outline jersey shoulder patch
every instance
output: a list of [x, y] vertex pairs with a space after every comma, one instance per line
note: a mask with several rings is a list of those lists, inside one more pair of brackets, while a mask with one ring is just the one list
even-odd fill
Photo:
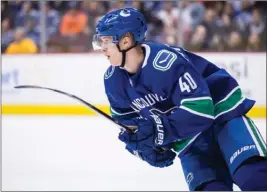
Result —
[[158, 71], [164, 71], [162, 72], [169, 70], [176, 61], [178, 57], [177, 52], [168, 45], [167, 44], [157, 43], [145, 43], [146, 53], [145, 65], [142, 66], [145, 67], [148, 62], [150, 66]]
[[104, 75], [104, 79], [106, 80], [110, 78], [113, 74], [115, 70], [115, 67], [114, 66], [110, 66], [106, 71]]
[[122, 85], [124, 81], [123, 80], [124, 76], [122, 75], [123, 71], [119, 67], [109, 66], [105, 73], [104, 74], [104, 82], [105, 88], [107, 92], [113, 92], [119, 89], [117, 88], [124, 86]]
[[153, 61], [153, 67], [158, 70], [162, 71], [166, 71], [169, 70], [177, 58], [176, 52], [175, 54], [174, 52], [167, 50], [169, 49], [161, 49], [156, 55]]

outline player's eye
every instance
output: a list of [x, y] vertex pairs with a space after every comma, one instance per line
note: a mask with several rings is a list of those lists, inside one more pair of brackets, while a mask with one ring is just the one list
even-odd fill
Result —
[[94, 35], [93, 40], [93, 46], [95, 50], [100, 49], [104, 47], [106, 47], [112, 44], [113, 44], [113, 37], [111, 36], [104, 36]]

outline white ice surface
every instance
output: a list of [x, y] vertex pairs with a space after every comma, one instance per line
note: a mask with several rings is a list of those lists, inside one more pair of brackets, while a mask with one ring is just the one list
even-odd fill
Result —
[[[118, 131], [117, 127], [100, 117], [70, 116], [7, 116], [3, 116], [2, 121], [2, 190], [18, 191], [27, 191], [32, 190], [37, 191], [46, 190], [74, 191], [109, 190], [126, 190], [175, 191], [188, 190], [180, 165], [180, 161], [177, 158], [173, 166], [163, 169], [151, 167], [126, 151], [123, 144], [117, 139]], [[264, 119], [256, 119], [255, 121], [266, 142], [266, 124]]]

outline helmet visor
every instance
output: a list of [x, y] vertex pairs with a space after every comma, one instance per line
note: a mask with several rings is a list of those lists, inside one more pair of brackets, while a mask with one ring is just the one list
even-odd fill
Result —
[[100, 50], [111, 47], [112, 46], [114, 46], [113, 37], [111, 36], [101, 36], [97, 34], [93, 36], [93, 42], [92, 40], [93, 49], [96, 50]]

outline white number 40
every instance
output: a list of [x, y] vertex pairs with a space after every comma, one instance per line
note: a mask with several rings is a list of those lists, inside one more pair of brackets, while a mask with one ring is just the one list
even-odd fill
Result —
[[[195, 82], [191, 76], [187, 71], [183, 76], [179, 78], [179, 83], [181, 91], [182, 92], [187, 91], [188, 93], [197, 88], [197, 86]], [[183, 81], [183, 77], [185, 80], [187, 81]]]

